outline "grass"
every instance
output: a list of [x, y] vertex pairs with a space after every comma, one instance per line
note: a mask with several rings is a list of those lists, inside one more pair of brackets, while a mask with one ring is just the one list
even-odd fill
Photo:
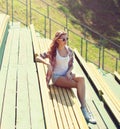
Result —
[[[32, 8], [36, 9], [37, 11], [41, 13], [42, 14], [38, 14], [36, 11], [32, 10], [32, 22], [35, 26], [36, 30], [42, 35], [46, 36], [48, 38], [53, 38], [56, 31], [58, 30], [62, 30], [66, 29], [64, 27], [66, 24], [66, 17], [62, 12], [66, 12], [71, 18], [69, 21], [68, 26], [68, 28], [72, 30], [74, 32], [68, 31], [69, 39], [69, 45], [73, 48], [77, 48], [81, 53], [81, 43], [82, 45], [82, 55], [85, 59], [86, 57], [86, 40], [83, 39], [82, 28], [77, 24], [77, 20], [72, 18], [73, 16], [69, 13], [68, 9], [67, 9], [58, 3], [54, 3], [54, 0], [46, 0], [46, 2], [48, 2], [52, 5], [59, 9], [58, 11], [55, 8], [49, 6], [49, 10], [47, 5], [39, 0], [32, 0]], [[97, 45], [92, 42], [96, 42], [89, 34], [87, 34], [87, 38], [93, 41], [91, 42], [88, 42], [88, 46], [87, 51], [88, 58], [87, 59], [93, 62], [98, 65], [99, 57], [99, 50]], [[17, 0], [14, 0], [14, 17], [16, 17], [25, 23], [26, 23], [26, 7], [22, 3]], [[106, 69], [112, 72], [114, 72], [116, 60], [109, 54], [108, 53], [108, 52], [113, 54], [112, 55], [118, 56], [118, 53], [114, 50], [112, 50], [106, 49], [105, 54], [105, 61], [104, 59]], [[5, 13], [5, 3], [4, 1], [0, 3], [0, 9], [4, 10]], [[10, 16], [12, 12], [11, 7], [11, 2], [9, 1], [9, 14]], [[28, 5], [28, 16], [30, 16], [30, 8]], [[120, 62], [118, 65], [118, 71], [120, 74]], [[30, 25], [30, 19], [29, 17], [28, 22]], [[54, 19], [51, 22], [49, 18]], [[101, 58], [100, 64], [102, 64], [102, 60]], [[63, 11], [61, 12], [59, 12], [60, 9], [61, 10]], [[53, 21], [54, 20], [58, 23], [56, 23]], [[75, 35], [78, 34], [82, 36]], [[49, 11], [49, 16], [48, 14], [48, 10]], [[102, 55], [101, 53], [101, 57], [102, 59]], [[25, 2], [24, 0], [22, 1]], [[88, 14], [90, 15], [89, 12]], [[51, 25], [51, 30], [50, 28]], [[59, 22], [59, 26], [58, 24]], [[51, 34], [51, 37], [50, 36]]]

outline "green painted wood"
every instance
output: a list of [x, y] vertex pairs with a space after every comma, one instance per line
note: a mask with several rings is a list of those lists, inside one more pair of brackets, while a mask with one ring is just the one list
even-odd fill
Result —
[[0, 46], [1, 46], [4, 36], [4, 34], [6, 30], [8, 24], [9, 18], [9, 16], [4, 14], [3, 15], [2, 13], [3, 17], [1, 21], [0, 28]]
[[3, 68], [7, 68], [9, 64], [9, 60], [11, 51], [12, 42], [12, 38], [14, 34], [14, 31], [13, 30], [9, 30], [9, 32], [6, 44], [4, 53], [2, 62], [1, 69]]
[[[106, 123], [106, 128], [111, 129], [117, 129], [117, 128], [113, 122], [111, 122], [111, 119], [108, 114], [107, 114], [104, 106], [102, 102], [101, 104], [99, 101], [94, 100], [94, 104], [96, 108], [99, 112], [99, 115], [100, 113], [102, 120], [103, 118], [105, 125]], [[101, 127], [101, 126], [100, 125], [100, 127]]]
[[[13, 128], [15, 128], [15, 119], [16, 113], [15, 115], [16, 101], [16, 85], [17, 75], [17, 71], [18, 55], [18, 49], [19, 39], [18, 41], [19, 37], [19, 30], [15, 31], [14, 29], [14, 34], [12, 36], [12, 41], [9, 51], [10, 49], [10, 54], [8, 60], [5, 61], [9, 61], [6, 63], [8, 64], [6, 68], [8, 69], [8, 73], [6, 81], [5, 95], [4, 98], [2, 117], [1, 128], [7, 129], [8, 127], [12, 129]], [[9, 52], [8, 54], [7, 52], [4, 58], [8, 57]]]
[[57, 120], [56, 122], [55, 114], [52, 101], [51, 96], [49, 92], [49, 90], [46, 84], [45, 75], [43, 64], [39, 63], [41, 64], [37, 64], [38, 71], [40, 82], [40, 86], [42, 97], [43, 104], [44, 110], [45, 119], [46, 123], [46, 127], [47, 129], [51, 128], [51, 129], [53, 128], [58, 129]]
[[106, 73], [99, 69], [98, 70], [100, 74], [101, 74], [103, 78], [110, 88], [116, 97], [120, 100], [120, 84], [117, 83], [113, 75], [109, 73]]
[[33, 129], [45, 129], [45, 125], [43, 113], [41, 98], [41, 94], [39, 90], [38, 77], [37, 79], [36, 67], [34, 63], [33, 65], [28, 67], [27, 72], [28, 70], [28, 82], [29, 98], [30, 108], [31, 120], [31, 124], [32, 122], [31, 127]]
[[20, 65], [27, 64], [27, 53], [26, 49], [27, 51], [26, 37], [26, 30], [21, 28], [20, 31], [20, 39], [19, 52], [19, 63]]
[[[32, 129], [40, 128], [44, 129], [45, 127], [45, 126], [42, 107], [40, 95], [38, 81], [37, 77], [35, 64], [33, 64], [33, 57], [32, 44], [31, 37], [29, 29], [25, 28], [21, 28], [23, 29], [20, 29], [20, 37], [19, 54], [19, 58], [18, 75], [18, 89], [17, 104], [18, 102], [17, 109], [17, 122], [16, 126], [18, 129], [23, 128], [34, 128]], [[22, 117], [24, 116], [25, 118]]]
[[27, 36], [26, 40], [27, 38], [26, 44], [27, 42], [27, 62], [29, 63], [34, 62], [33, 52], [33, 48], [32, 43], [31, 34], [29, 29], [26, 29], [27, 33], [26, 31], [26, 38]]
[[18, 63], [18, 59], [19, 55], [18, 51], [19, 53], [19, 40], [20, 30], [18, 29], [14, 29], [14, 34], [12, 38], [12, 43], [10, 56], [9, 67], [18, 67], [16, 66]]
[[[97, 124], [96, 125], [88, 124], [89, 127], [93, 129], [98, 129], [102, 127], [103, 128], [107, 128], [107, 125], [109, 128], [109, 125], [113, 125], [111, 126], [115, 128], [112, 129], [115, 129], [116, 128], [114, 124], [106, 110], [102, 102], [101, 103], [97, 95], [91, 85], [89, 81], [85, 75], [83, 71], [80, 67], [76, 61], [74, 61], [74, 70], [72, 70], [76, 73], [78, 74], [76, 75], [83, 76], [85, 77], [86, 89], [86, 101], [88, 109], [90, 110], [97, 121]], [[93, 103], [96, 102], [97, 104], [97, 106]], [[107, 121], [106, 122], [106, 117], [109, 120]], [[101, 108], [96, 107], [98, 106]]]
[[1, 125], [1, 129], [9, 129], [7, 128], [11, 129], [15, 128], [15, 99], [16, 95], [15, 97], [16, 93], [16, 68], [12, 68], [8, 70], [8, 74], [6, 82], [5, 94], [4, 99], [2, 117]]
[[7, 38], [8, 34], [8, 27], [7, 27], [4, 35], [2, 43], [0, 47], [0, 68], [1, 68], [3, 57], [4, 52]]
[[9, 31], [9, 35], [8, 36], [6, 45], [4, 54], [3, 58], [4, 56], [3, 60], [0, 74], [0, 93], [1, 91], [0, 96], [0, 107], [1, 115], [0, 119], [3, 119], [1, 118], [2, 116], [2, 110], [4, 109], [2, 109], [4, 105], [3, 106], [4, 100], [4, 95], [6, 88], [7, 79], [8, 73], [8, 69], [10, 57], [11, 50], [12, 38], [12, 37], [14, 33], [13, 31]]
[[[3, 58], [4, 56], [3, 60], [0, 74], [0, 107], [1, 115], [2, 115], [3, 105], [2, 106], [4, 99], [4, 94], [6, 87], [7, 78], [8, 74], [7, 76], [8, 70], [9, 61], [10, 57], [10, 53], [11, 51], [10, 50], [12, 42], [12, 37], [14, 33], [13, 31], [10, 31], [8, 36], [6, 45], [4, 54]], [[3, 119], [1, 118], [2, 116], [1, 116], [0, 119]]]
[[20, 31], [20, 38], [19, 51], [18, 70], [18, 86], [17, 103], [17, 119], [16, 126], [18, 129], [22, 129], [23, 128], [27, 129], [32, 127], [31, 119], [30, 106], [29, 94], [28, 79], [27, 66], [28, 68], [27, 63], [27, 38], [29, 38], [25, 35], [27, 34], [26, 28], [21, 28]]
[[11, 22], [10, 20], [9, 27], [11, 29], [17, 29], [15, 28], [19, 29], [18, 28], [20, 29], [20, 24], [21, 26], [20, 22]]
[[[44, 129], [45, 127], [42, 106], [39, 89], [38, 81], [37, 77], [35, 64], [33, 64], [33, 57], [32, 44], [31, 39], [27, 39], [31, 37], [30, 36], [29, 30], [25, 29], [21, 29], [20, 32], [20, 45], [19, 42], [19, 28], [11, 28], [9, 32], [9, 33], [5, 49], [4, 56], [1, 69], [0, 76], [0, 105], [0, 110], [2, 115], [2, 119], [0, 116], [1, 125], [1, 129], [14, 128], [23, 129], [28, 129], [32, 128], [34, 129], [39, 128]], [[4, 93], [5, 91], [5, 95], [4, 97]], [[24, 39], [27, 38], [26, 40]], [[26, 63], [29, 62], [28, 64]], [[8, 75], [7, 73], [8, 70]], [[10, 103], [8, 102], [11, 101]]]
[[5, 68], [1, 70], [0, 73], [0, 123], [2, 118], [3, 102], [4, 100], [4, 95], [6, 84], [7, 73], [7, 69]]
[[19, 66], [18, 69], [18, 73], [17, 88], [17, 113], [16, 124], [16, 128], [19, 129], [30, 129], [31, 127], [31, 120], [30, 111], [29, 96], [28, 88], [27, 79], [27, 74], [26, 67], [22, 66]]

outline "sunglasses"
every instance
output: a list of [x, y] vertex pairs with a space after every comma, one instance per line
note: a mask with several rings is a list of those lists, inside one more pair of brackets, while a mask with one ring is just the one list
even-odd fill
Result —
[[69, 39], [67, 38], [59, 38], [59, 40], [66, 41]]

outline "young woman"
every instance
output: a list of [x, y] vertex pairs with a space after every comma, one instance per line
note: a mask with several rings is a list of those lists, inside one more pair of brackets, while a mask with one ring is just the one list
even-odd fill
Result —
[[[49, 80], [52, 78], [53, 83], [57, 86], [61, 87], [70, 88], [76, 88], [77, 90], [78, 97], [80, 101], [81, 105], [81, 108], [85, 118], [87, 121], [88, 122], [93, 123], [93, 124], [97, 122], [93, 119], [89, 113], [86, 108], [85, 93], [85, 82], [83, 77], [76, 77], [73, 73], [72, 75], [73, 63], [73, 53], [71, 49], [67, 46], [67, 42], [68, 38], [66, 32], [62, 31], [57, 31], [59, 32], [56, 32], [55, 36], [48, 51], [49, 52], [46, 52], [39, 55], [41, 56], [36, 56], [36, 60], [37, 62], [41, 62], [47, 65], [48, 69], [46, 77], [47, 84], [49, 84]], [[48, 58], [49, 60], [47, 62], [43, 59]]]

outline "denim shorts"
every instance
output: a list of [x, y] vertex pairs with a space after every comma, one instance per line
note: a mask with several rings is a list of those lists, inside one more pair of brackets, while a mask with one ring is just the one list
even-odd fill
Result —
[[66, 75], [62, 75], [52, 74], [52, 81], [54, 85], [56, 81], [59, 77], [64, 76]]

